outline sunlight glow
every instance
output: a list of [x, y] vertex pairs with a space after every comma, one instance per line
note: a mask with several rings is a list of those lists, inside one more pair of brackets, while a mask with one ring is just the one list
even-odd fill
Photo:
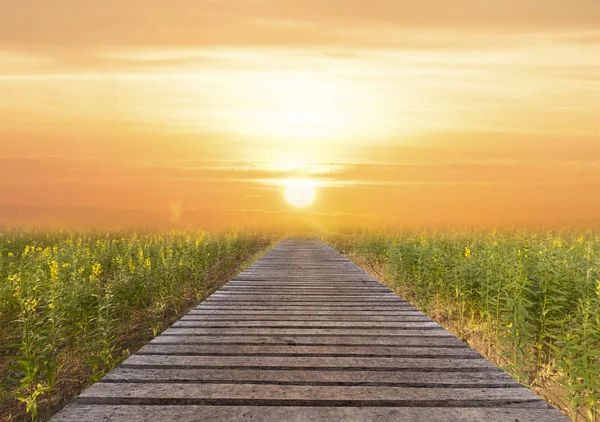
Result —
[[304, 208], [312, 204], [316, 196], [316, 183], [310, 180], [304, 179], [290, 179], [285, 181], [285, 196], [288, 202], [295, 207], [300, 208]]
[[339, 82], [306, 74], [283, 73], [270, 75], [269, 78], [259, 80], [247, 85], [247, 99], [249, 107], [245, 111], [240, 123], [247, 133], [288, 142], [329, 140], [343, 137], [356, 128], [360, 115], [352, 106], [350, 99], [354, 93], [351, 87], [345, 86]]

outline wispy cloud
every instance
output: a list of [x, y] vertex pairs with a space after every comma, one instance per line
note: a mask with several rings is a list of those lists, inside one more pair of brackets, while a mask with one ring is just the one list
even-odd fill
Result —
[[249, 1], [175, 0], [168, 3], [136, 0], [125, 2], [107, 0], [102, 2], [86, 3], [71, 1], [60, 7], [53, 3], [42, 2], [33, 9], [27, 2], [8, 2], [3, 5], [3, 12], [0, 16], [0, 39], [4, 45], [13, 46], [100, 45], [161, 45], [178, 46], [201, 45], [258, 45], [363, 44], [380, 45], [382, 40], [395, 39], [396, 28], [429, 28], [431, 32], [445, 30], [450, 33], [476, 31], [480, 33], [529, 33], [533, 31], [565, 31], [584, 28], [597, 29], [600, 13], [600, 7], [596, 0], [579, 0], [574, 4], [559, 0], [521, 2], [517, 0], [494, 2], [475, 0], [458, 0], [451, 3], [434, 0], [393, 2], [381, 0], [366, 3], [354, 0], [331, 0], [327, 2], [308, 0], [301, 3], [290, 0], [264, 1]]

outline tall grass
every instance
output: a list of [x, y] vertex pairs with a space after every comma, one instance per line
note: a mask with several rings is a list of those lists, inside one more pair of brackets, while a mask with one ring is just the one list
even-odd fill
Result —
[[202, 231], [138, 232], [126, 233], [62, 232], [52, 233], [0, 230], [0, 352], [3, 359], [0, 370], [5, 398], [2, 405], [6, 412], [14, 410], [14, 401], [18, 400], [33, 420], [40, 418], [40, 406], [44, 407], [43, 419], [52, 407], [52, 400], [80, 391], [82, 386], [98, 379], [128, 355], [128, 345], [158, 334], [169, 320], [209, 293], [245, 260], [272, 242], [275, 236], [252, 233], [209, 233]]
[[427, 313], [451, 325], [463, 340], [482, 343], [480, 350], [511, 373], [520, 382], [532, 386], [546, 386], [551, 379], [562, 385], [560, 402], [573, 419], [582, 414], [590, 421], [600, 420], [600, 233], [596, 231], [534, 231], [457, 230], [421, 232], [350, 232], [324, 235], [323, 239], [343, 253], [357, 256], [368, 265], [384, 268], [389, 285]]

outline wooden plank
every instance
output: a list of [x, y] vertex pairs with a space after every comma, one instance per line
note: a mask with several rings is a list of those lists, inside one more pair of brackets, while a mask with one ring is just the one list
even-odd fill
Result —
[[344, 301], [353, 301], [359, 299], [370, 299], [375, 301], [382, 300], [392, 300], [396, 302], [406, 302], [391, 292], [379, 293], [355, 293], [345, 294], [338, 292], [334, 298], [329, 293], [299, 293], [289, 294], [281, 292], [275, 293], [263, 293], [257, 294], [246, 292], [237, 293], [233, 292], [221, 292], [217, 291], [205, 300], [218, 298], [237, 299], [242, 298], [246, 300], [266, 300], [270, 301], [287, 300], [318, 301], [325, 298], [329, 300]]
[[283, 274], [285, 275], [275, 275], [267, 277], [264, 276], [240, 278], [234, 278], [227, 283], [229, 285], [254, 283], [259, 284], [278, 284], [295, 285], [293, 284], [307, 285], [320, 284], [326, 286], [335, 286], [347, 284], [352, 286], [363, 285], [367, 286], [382, 284], [370, 278], [345, 276], [342, 274], [323, 275], [315, 277], [311, 277], [305, 274], [303, 275]]
[[371, 406], [424, 407], [468, 407], [472, 406], [485, 407], [526, 407], [547, 409], [548, 405], [526, 388], [439, 388], [383, 387], [360, 386], [352, 387], [328, 386], [313, 386], [250, 384], [143, 383], [97, 383], [80, 395], [79, 401], [85, 404], [139, 404], [170, 405], [177, 404], [200, 405], [238, 405], [251, 404], [257, 406], [292, 405], [327, 406]]
[[350, 288], [334, 290], [318, 289], [306, 288], [301, 291], [297, 289], [279, 289], [275, 288], [269, 289], [250, 288], [240, 289], [236, 288], [228, 290], [222, 292], [218, 291], [211, 296], [220, 297], [236, 297], [244, 295], [249, 296], [279, 296], [300, 298], [302, 297], [318, 299], [322, 297], [328, 297], [332, 298], [339, 297], [379, 298], [386, 297], [395, 297], [403, 301], [403, 299], [399, 298], [395, 293], [382, 291], [378, 289], [350, 289]]
[[225, 328], [229, 327], [236, 328], [249, 327], [272, 328], [332, 328], [336, 329], [341, 328], [368, 328], [372, 330], [407, 329], [429, 329], [431, 328], [442, 329], [440, 325], [432, 321], [404, 322], [364, 322], [360, 321], [356, 322], [346, 322], [336, 321], [332, 322], [314, 321], [215, 321], [193, 320], [179, 320], [170, 327], [175, 328], [188, 328], [192, 327], [205, 328]]
[[263, 355], [318, 356], [338, 357], [347, 356], [374, 357], [378, 356], [389, 357], [415, 357], [428, 358], [449, 357], [472, 358], [483, 359], [478, 353], [469, 348], [423, 347], [380, 347], [356, 346], [352, 347], [330, 346], [272, 345], [237, 345], [231, 346], [210, 344], [208, 345], [173, 342], [170, 344], [150, 343], [142, 347], [136, 354], [142, 355], [147, 354], [178, 355], [184, 354], [197, 355], [203, 354], [208, 355]]
[[372, 305], [348, 305], [342, 304], [338, 305], [324, 304], [319, 306], [308, 304], [306, 305], [278, 304], [249, 305], [243, 304], [234, 305], [230, 304], [206, 304], [204, 303], [194, 308], [199, 310], [210, 309], [244, 310], [277, 310], [292, 311], [296, 310], [301, 311], [329, 311], [333, 310], [341, 313], [357, 311], [370, 311], [374, 312], [379, 311], [398, 311], [403, 309], [411, 310], [415, 308], [405, 306], [402, 308], [401, 305], [393, 306], [387, 306], [374, 304]]
[[164, 369], [126, 368], [120, 367], [103, 378], [102, 382], [146, 382], [160, 383], [173, 382], [184, 383], [189, 382], [202, 383], [239, 383], [285, 385], [313, 385], [364, 386], [388, 386], [422, 388], [434, 387], [441, 388], [510, 388], [521, 386], [504, 372], [403, 372], [345, 371], [341, 370], [327, 371], [313, 370], [309, 371], [277, 370], [264, 369], [260, 370], [233, 369], [225, 370], [212, 368], [204, 369]]
[[416, 337], [420, 336], [435, 337], [441, 337], [452, 336], [449, 332], [435, 327], [431, 327], [427, 329], [391, 329], [382, 333], [377, 334], [372, 330], [368, 329], [334, 328], [313, 329], [309, 328], [295, 328], [291, 329], [281, 328], [248, 328], [170, 328], [164, 331], [161, 335], [253, 335], [281, 335], [304, 336], [330, 336], [334, 335], [343, 336], [364, 336], [373, 337], [377, 335], [384, 335], [390, 337]]
[[[330, 290], [347, 288], [351, 289], [375, 289], [379, 291], [391, 291], [388, 287], [376, 281], [362, 281], [358, 280], [352, 281], [343, 281], [333, 282], [328, 280], [310, 281], [305, 279], [299, 280], [291, 280], [288, 278], [281, 282], [271, 281], [230, 281], [223, 285], [224, 291], [231, 289], [258, 288], [268, 289], [273, 288], [293, 289], [297, 287], [301, 289], [315, 288], [319, 289]], [[347, 284], [346, 288], [342, 285]]]
[[391, 290], [384, 286], [379, 284], [364, 283], [356, 284], [348, 284], [348, 286], [336, 286], [326, 282], [317, 284], [291, 283], [272, 283], [268, 284], [262, 283], [252, 283], [236, 284], [226, 283], [218, 292], [232, 292], [248, 290], [261, 290], [275, 292], [281, 291], [295, 293], [301, 293], [310, 291], [321, 292], [333, 292], [336, 294], [341, 291], [342, 292], [346, 290], [356, 292], [367, 292], [371, 291], [381, 293], [390, 292]]
[[325, 296], [318, 298], [308, 298], [277, 296], [268, 296], [264, 297], [258, 296], [243, 295], [241, 296], [212, 296], [206, 299], [203, 303], [208, 305], [229, 303], [236, 304], [279, 304], [284, 303], [287, 305], [307, 305], [305, 304], [325, 305], [330, 304], [336, 306], [344, 305], [345, 306], [362, 306], [371, 304], [398, 305], [408, 305], [408, 303], [400, 299], [388, 296], [379, 298], [365, 298], [358, 296], [350, 298], [333, 298]]
[[307, 292], [317, 292], [321, 293], [325, 292], [335, 294], [342, 293], [346, 291], [353, 292], [389, 292], [390, 290], [384, 286], [363, 286], [353, 286], [345, 288], [339, 287], [332, 287], [329, 283], [325, 286], [316, 286], [290, 285], [290, 284], [281, 286], [277, 285], [268, 286], [262, 285], [245, 285], [241, 286], [231, 285], [228, 283], [218, 290], [218, 292], [243, 292], [247, 291], [286, 292], [297, 294], [304, 294]]
[[335, 296], [339, 295], [344, 296], [357, 296], [364, 297], [371, 296], [380, 297], [386, 295], [396, 295], [392, 292], [367, 287], [357, 288], [331, 289], [317, 288], [305, 288], [301, 289], [283, 288], [272, 287], [268, 288], [254, 287], [249, 287], [241, 288], [235, 287], [222, 291], [220, 290], [215, 293], [219, 296], [232, 295], [261, 295], [305, 296], [309, 297], [318, 296]]
[[335, 297], [338, 295], [343, 296], [372, 297], [386, 297], [395, 296], [395, 293], [383, 291], [379, 289], [366, 288], [360, 289], [349, 289], [351, 288], [333, 290], [306, 288], [302, 290], [285, 288], [273, 288], [268, 289], [256, 288], [235, 288], [215, 293], [218, 297], [227, 296], [232, 296], [232, 297], [245, 295], [254, 296], [276, 296], [299, 297], [313, 297], [317, 298], [323, 296]]
[[197, 308], [192, 310], [186, 315], [319, 315], [332, 316], [336, 315], [351, 316], [375, 316], [390, 317], [408, 315], [426, 315], [416, 309], [397, 309], [389, 311], [365, 311], [361, 310], [345, 311], [341, 314], [339, 311], [325, 310], [298, 310], [294, 311], [286, 310], [285, 311], [267, 308], [268, 309], [251, 310], [235, 309], [237, 308], [223, 310], [216, 308]]
[[395, 347], [469, 347], [455, 336], [431, 337], [414, 336], [410, 337], [377, 335], [356, 337], [357, 336], [322, 336], [316, 337], [312, 336], [266, 335], [243, 335], [239, 336], [233, 335], [194, 335], [185, 331], [183, 335], [162, 335], [153, 339], [150, 343], [170, 343], [174, 342], [196, 344], [234, 344], [238, 345], [249, 344], [296, 345], [327, 345], [350, 346]]
[[287, 274], [285, 275], [272, 276], [266, 277], [267, 276], [241, 278], [237, 277], [229, 281], [226, 285], [249, 285], [253, 284], [260, 285], [268, 284], [281, 285], [312, 285], [319, 284], [331, 287], [347, 284], [351, 286], [383, 286], [381, 283], [370, 278], [351, 276], [329, 275], [324, 275], [313, 277], [306, 274], [300, 275]]
[[336, 321], [343, 322], [408, 322], [431, 321], [427, 316], [416, 314], [411, 314], [400, 316], [390, 316], [368, 315], [357, 316], [339, 315], [288, 315], [284, 313], [271, 315], [239, 314], [198, 314], [190, 312], [182, 317], [180, 321], [327, 321], [332, 322]]
[[325, 302], [338, 304], [339, 303], [357, 304], [382, 303], [387, 305], [392, 304], [406, 304], [409, 303], [389, 294], [376, 296], [372, 295], [352, 295], [333, 297], [329, 295], [256, 295], [246, 294], [224, 295], [217, 294], [211, 296], [204, 301], [204, 303], [211, 303], [216, 302], [221, 303], [225, 302], [246, 303], [301, 303], [299, 304], [312, 303], [319, 304]]
[[485, 359], [464, 359], [457, 357], [452, 357], [433, 359], [395, 357], [391, 358], [375, 357], [311, 357], [251, 356], [179, 356], [139, 355], [135, 354], [122, 363], [123, 367], [140, 366], [181, 368], [208, 367], [238, 368], [270, 368], [274, 369], [293, 368], [306, 368], [306, 370], [330, 368], [381, 371], [391, 371], [414, 370], [426, 372], [443, 371], [457, 372], [462, 371], [498, 371], [500, 370]]
[[153, 420], [160, 421], [193, 422], [211, 420], [217, 421], [266, 422], [278, 422], [285, 421], [296, 422], [319, 421], [368, 422], [372, 421], [385, 422], [407, 421], [424, 422], [545, 422], [567, 422], [570, 420], [551, 409], [479, 408], [452, 408], [378, 407], [361, 408], [357, 407], [302, 407], [284, 406], [280, 407], [266, 406], [262, 407], [250, 406], [200, 406], [194, 405], [184, 406], [170, 405], [166, 406], [122, 405], [86, 405], [75, 403], [53, 418], [54, 422], [144, 422]]

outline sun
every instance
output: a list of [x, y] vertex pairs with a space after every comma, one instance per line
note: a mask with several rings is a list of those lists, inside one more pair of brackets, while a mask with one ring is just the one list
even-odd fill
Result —
[[285, 181], [285, 196], [288, 202], [295, 207], [300, 208], [304, 208], [312, 204], [316, 196], [316, 183], [310, 180], [304, 179], [290, 179]]

